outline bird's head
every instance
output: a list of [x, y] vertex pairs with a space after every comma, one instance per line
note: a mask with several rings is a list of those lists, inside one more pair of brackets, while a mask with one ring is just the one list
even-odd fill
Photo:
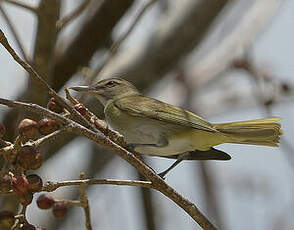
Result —
[[83, 93], [84, 93], [95, 96], [104, 105], [110, 100], [115, 99], [121, 97], [139, 94], [138, 90], [129, 82], [123, 79], [119, 78], [110, 78], [99, 81], [95, 84], [91, 86], [82, 86], [70, 87], [70, 89]]

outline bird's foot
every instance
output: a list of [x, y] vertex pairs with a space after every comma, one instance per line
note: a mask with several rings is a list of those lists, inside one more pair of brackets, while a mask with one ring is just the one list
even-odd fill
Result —
[[165, 177], [167, 173], [166, 170], [162, 172], [157, 174], [157, 175], [163, 179], [164, 181], [166, 177]]

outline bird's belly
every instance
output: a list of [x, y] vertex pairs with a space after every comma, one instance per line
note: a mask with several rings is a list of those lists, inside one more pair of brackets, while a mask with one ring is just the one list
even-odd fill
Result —
[[122, 135], [123, 135], [126, 142], [129, 143], [150, 143], [150, 144], [154, 143], [154, 145], [158, 141], [160, 134], [161, 129], [159, 127], [156, 121], [154, 122], [146, 121], [143, 119], [139, 117], [131, 117], [125, 113], [122, 112], [118, 110], [113, 110], [112, 113], [108, 113], [106, 117], [107, 122], [113, 129], [117, 131]]
[[168, 139], [168, 145], [161, 147], [155, 147], [149, 146], [139, 147], [135, 148], [135, 151], [142, 154], [160, 156], [168, 156], [175, 155], [195, 150], [195, 148], [191, 142], [190, 138], [188, 137], [184, 137], [186, 138], [180, 138], [174, 139], [172, 138]]

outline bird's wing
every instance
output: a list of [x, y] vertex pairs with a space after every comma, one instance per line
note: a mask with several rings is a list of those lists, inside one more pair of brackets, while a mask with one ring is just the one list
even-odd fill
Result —
[[157, 100], [152, 98], [148, 98], [148, 103], [146, 103], [146, 97], [142, 96], [127, 96], [129, 97], [124, 97], [114, 101], [114, 105], [121, 110], [127, 113], [132, 116], [148, 118], [183, 126], [189, 127], [200, 130], [211, 132], [219, 132], [213, 128], [212, 124], [206, 121], [202, 118], [188, 111], [182, 109]]

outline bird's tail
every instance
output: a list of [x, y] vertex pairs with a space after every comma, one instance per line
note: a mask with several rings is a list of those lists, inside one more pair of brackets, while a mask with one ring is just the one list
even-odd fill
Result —
[[276, 123], [282, 118], [276, 117], [271, 117], [273, 118], [268, 118], [255, 120], [227, 123], [218, 124], [214, 124], [215, 129], [216, 129], [227, 137], [225, 143], [233, 143], [246, 144], [257, 145], [270, 146], [277, 147], [281, 136], [283, 133], [280, 123]]

